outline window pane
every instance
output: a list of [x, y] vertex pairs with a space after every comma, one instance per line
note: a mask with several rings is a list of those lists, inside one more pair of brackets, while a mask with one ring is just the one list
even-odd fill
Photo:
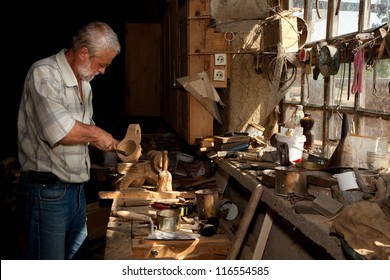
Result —
[[[329, 121], [329, 129], [328, 133], [329, 135], [329, 139], [338, 140], [340, 140], [341, 136], [342, 124], [342, 114], [337, 111], [338, 110], [334, 110], [330, 113], [331, 115]], [[353, 119], [354, 115], [348, 114], [348, 126], [350, 133], [353, 131], [354, 124], [353, 123]]]
[[285, 126], [287, 127], [288, 124], [293, 114], [296, 110], [296, 105], [286, 104], [288, 106], [286, 106], [284, 122]]
[[[390, 113], [390, 91], [389, 87], [390, 79], [390, 59], [382, 59], [376, 61], [374, 65], [375, 68], [368, 68], [366, 72], [365, 86], [365, 90], [363, 94], [361, 94], [360, 99], [361, 107], [373, 111], [383, 112], [386, 113]], [[374, 72], [376, 68], [376, 79], [374, 79]]]
[[[309, 74], [308, 77], [309, 84], [309, 88], [306, 90], [304, 95], [305, 99], [305, 104], [317, 105], [322, 106], [324, 103], [324, 80], [322, 75], [319, 75], [317, 80], [313, 80], [313, 74]], [[305, 84], [306, 86], [307, 82], [305, 79]]]
[[[297, 76], [292, 86], [287, 93], [285, 97], [285, 102], [301, 103], [302, 90], [303, 91], [304, 103], [312, 105], [322, 106], [324, 102], [324, 80], [322, 75], [319, 75], [318, 79], [316, 80], [313, 79], [313, 74], [311, 73], [306, 76], [306, 74], [302, 74], [303, 70], [299, 67], [297, 70]], [[312, 69], [314, 68], [312, 65]], [[305, 65], [302, 66], [305, 67]]]
[[370, 1], [371, 5], [369, 6], [370, 12], [367, 16], [368, 16], [368, 26], [365, 26], [365, 29], [370, 29], [375, 28], [387, 23], [390, 18], [390, 0], [372, 0]]
[[[348, 74], [350, 70], [351, 72], [350, 78], [353, 77], [353, 66], [348, 63], [341, 63], [338, 73], [330, 78], [330, 94], [329, 101], [328, 105], [333, 106], [354, 107], [354, 103], [355, 95], [348, 92]], [[352, 84], [352, 81], [349, 82]]]
[[356, 32], [358, 31], [359, 17], [359, 0], [348, 0], [348, 2], [344, 1], [342, 1], [339, 9], [338, 16], [337, 28], [333, 33], [334, 36], [338, 36], [351, 33]]
[[378, 117], [361, 117], [359, 125], [360, 129], [359, 130], [358, 135], [372, 137], [378, 137], [382, 139], [387, 139], [388, 141], [389, 134], [390, 122]]
[[[308, 24], [308, 42], [313, 42], [325, 39], [326, 37], [326, 29], [327, 17], [328, 5], [328, 1], [313, 1], [313, 3], [311, 11], [312, 15], [312, 19]], [[318, 13], [317, 10], [316, 3], [318, 3]]]
[[295, 102], [300, 103], [301, 99], [301, 77], [302, 69], [299, 67], [298, 66], [295, 78], [295, 80], [293, 83], [293, 84], [285, 96], [285, 101], [290, 102]]
[[303, 9], [304, 8], [305, 0], [293, 0], [293, 7], [291, 8], [299, 8]]

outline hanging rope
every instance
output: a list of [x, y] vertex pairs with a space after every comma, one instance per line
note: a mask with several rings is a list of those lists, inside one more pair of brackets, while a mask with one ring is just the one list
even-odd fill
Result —
[[[283, 87], [290, 88], [293, 84], [295, 81], [297, 77], [297, 68], [293, 61], [289, 56], [285, 55], [281, 56], [279, 55], [274, 58], [273, 58], [269, 64], [268, 68], [269, 70], [267, 74], [269, 81], [276, 87], [280, 89], [282, 83]], [[279, 77], [275, 74], [277, 61], [278, 59], [282, 59], [282, 71]], [[278, 85], [274, 85], [274, 81], [278, 81]], [[288, 70], [291, 69], [290, 71]]]

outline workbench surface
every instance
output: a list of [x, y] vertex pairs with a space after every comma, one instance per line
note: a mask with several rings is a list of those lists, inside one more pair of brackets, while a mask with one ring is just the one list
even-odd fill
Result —
[[[274, 189], [265, 186], [253, 176], [238, 168], [230, 160], [224, 159], [217, 162], [218, 168], [223, 171], [252, 193], [252, 197], [248, 203], [246, 212], [240, 220], [237, 230], [233, 234], [226, 234], [223, 230], [212, 237], [200, 237], [194, 240], [148, 240], [144, 238], [150, 233], [150, 228], [139, 221], [125, 220], [111, 215], [107, 229], [106, 240], [105, 259], [151, 259], [155, 258], [168, 259], [236, 259], [245, 237], [255, 209], [259, 203], [265, 203], [270, 210], [282, 217], [312, 241], [323, 248], [334, 259], [346, 259], [339, 239], [335, 236], [330, 235], [331, 219], [321, 215], [309, 214], [298, 214], [293, 210], [289, 201], [282, 197], [275, 194]], [[129, 188], [129, 190], [113, 192], [99, 192], [99, 197], [105, 199], [113, 199], [111, 212], [126, 210], [148, 215], [154, 215], [157, 210], [150, 207], [150, 202], [160, 199], [173, 199], [178, 197], [195, 198], [194, 192], [179, 192], [161, 193], [140, 188]], [[272, 225], [272, 221], [264, 221], [254, 253], [253, 259], [261, 259], [268, 238], [269, 230]]]
[[274, 188], [266, 187], [258, 180], [247, 172], [237, 168], [233, 162], [229, 160], [224, 159], [216, 162], [219, 167], [239, 182], [244, 187], [253, 193], [257, 188], [262, 187], [263, 189], [260, 200], [276, 213], [284, 218], [311, 240], [326, 250], [329, 255], [335, 259], [345, 259], [345, 255], [338, 237], [330, 235], [330, 228], [332, 220], [322, 215], [310, 214], [297, 214], [292, 208], [290, 202], [282, 197], [275, 194]]

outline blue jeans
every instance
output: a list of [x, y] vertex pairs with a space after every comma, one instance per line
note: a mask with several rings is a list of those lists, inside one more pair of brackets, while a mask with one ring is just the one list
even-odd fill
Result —
[[86, 208], [86, 202], [84, 190], [84, 183], [73, 184], [63, 183], [59, 181], [49, 184], [45, 184], [32, 182], [22, 176], [17, 191], [17, 207], [21, 237], [21, 249], [24, 259], [31, 259], [54, 260], [84, 258], [80, 256], [81, 251], [85, 249], [87, 238]]

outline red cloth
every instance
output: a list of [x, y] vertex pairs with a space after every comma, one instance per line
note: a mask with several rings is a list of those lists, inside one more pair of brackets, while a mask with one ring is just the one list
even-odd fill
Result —
[[354, 55], [354, 74], [353, 83], [351, 89], [351, 93], [353, 94], [358, 93], [362, 93], [364, 89], [363, 80], [364, 59], [364, 55], [365, 53], [363, 48], [360, 48]]

